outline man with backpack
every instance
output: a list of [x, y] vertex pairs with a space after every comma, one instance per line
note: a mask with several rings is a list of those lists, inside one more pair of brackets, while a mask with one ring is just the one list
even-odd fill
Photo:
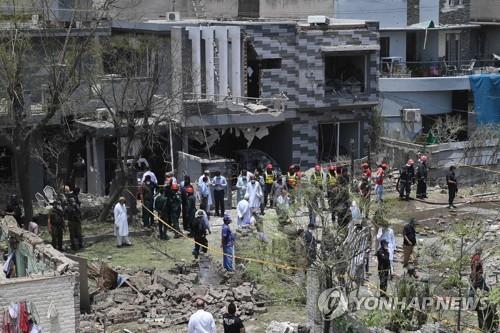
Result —
[[203, 253], [207, 253], [208, 241], [206, 237], [208, 233], [211, 233], [208, 221], [208, 217], [204, 211], [200, 209], [196, 212], [195, 217], [192, 223], [191, 228], [191, 232], [194, 238], [195, 242], [196, 242], [192, 253], [197, 260], [200, 252], [200, 248]]

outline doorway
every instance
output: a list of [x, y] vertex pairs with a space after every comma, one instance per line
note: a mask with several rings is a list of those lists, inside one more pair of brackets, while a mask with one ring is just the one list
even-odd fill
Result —
[[[335, 162], [341, 160], [350, 159], [352, 151], [355, 158], [360, 158], [360, 122], [350, 122], [342, 123], [336, 122], [338, 123], [329, 123], [319, 124], [318, 141], [318, 160], [324, 163]], [[351, 147], [351, 141], [354, 141], [354, 152]]]

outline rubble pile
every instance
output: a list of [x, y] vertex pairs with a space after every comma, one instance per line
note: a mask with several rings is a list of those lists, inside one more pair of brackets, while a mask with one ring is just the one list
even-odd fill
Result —
[[[167, 273], [151, 269], [145, 269], [133, 272], [129, 271], [118, 272], [118, 281], [122, 282], [121, 286], [113, 289], [100, 288], [97, 292], [93, 293], [92, 314], [83, 316], [79, 326], [82, 333], [100, 331], [106, 326], [123, 323], [133, 323], [140, 324], [145, 333], [169, 327], [187, 323], [190, 316], [196, 311], [195, 300], [202, 297], [206, 304], [206, 310], [212, 313], [215, 318], [221, 318], [228, 303], [233, 300], [240, 312], [242, 320], [248, 320], [255, 314], [267, 312], [263, 301], [265, 297], [261, 286], [256, 286], [249, 282], [242, 282], [233, 278], [224, 281], [224, 285], [209, 285], [200, 283], [197, 263], [190, 266], [181, 263]], [[104, 285], [100, 281], [97, 285]]]
[[99, 196], [94, 195], [85, 193], [79, 193], [79, 199], [81, 203], [81, 210], [83, 219], [91, 219], [97, 217], [100, 213], [106, 203], [107, 197]]

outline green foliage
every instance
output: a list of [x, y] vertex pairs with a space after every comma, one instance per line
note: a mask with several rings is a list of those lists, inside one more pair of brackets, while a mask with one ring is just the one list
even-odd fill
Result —
[[378, 107], [374, 107], [371, 114], [370, 121], [369, 136], [371, 144], [372, 150], [375, 151], [380, 147], [380, 138], [382, 137], [384, 130], [384, 122], [381, 111]]
[[388, 322], [388, 316], [386, 311], [378, 310], [373, 310], [375, 311], [370, 311], [360, 318], [363, 323], [368, 327], [384, 327]]

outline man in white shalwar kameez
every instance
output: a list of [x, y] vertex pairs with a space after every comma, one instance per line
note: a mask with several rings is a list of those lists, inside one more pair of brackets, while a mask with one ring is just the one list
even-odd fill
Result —
[[238, 219], [237, 221], [238, 227], [249, 225], [251, 222], [251, 215], [252, 217], [249, 201], [248, 203], [249, 198], [249, 194], [245, 194], [243, 199], [238, 203], [237, 207], [237, 211]]
[[208, 202], [207, 211], [210, 211], [212, 204], [213, 206], [212, 193], [212, 189], [211, 191], [212, 184], [210, 176], [210, 171], [205, 169], [204, 174], [202, 174], [199, 178], [198, 183], [198, 187], [200, 187], [203, 182], [203, 178], [206, 177], [208, 178], [208, 182], [207, 185], [210, 190], [209, 191]]
[[127, 246], [132, 245], [128, 237], [129, 232], [128, 228], [128, 224], [127, 209], [125, 205], [126, 200], [125, 197], [120, 197], [119, 202], [115, 205], [114, 210], [115, 235], [117, 238], [117, 247], [121, 247], [122, 245]]
[[260, 210], [260, 206], [262, 201], [263, 196], [263, 192], [260, 183], [255, 180], [255, 176], [251, 176], [250, 181], [247, 185], [247, 188], [246, 193], [249, 197], [249, 203], [251, 211], [258, 209]]

